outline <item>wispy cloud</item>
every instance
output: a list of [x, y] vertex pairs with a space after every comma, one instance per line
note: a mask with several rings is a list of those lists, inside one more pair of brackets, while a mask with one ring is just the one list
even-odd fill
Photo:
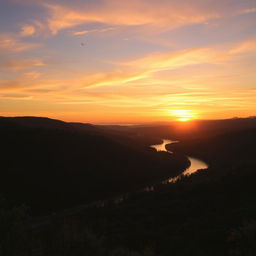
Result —
[[27, 72], [23, 73], [24, 79], [36, 79], [40, 78], [42, 74], [40, 72], [32, 71], [31, 72]]
[[83, 79], [83, 87], [86, 88], [91, 87], [95, 87], [111, 85], [111, 86], [116, 85], [121, 85], [129, 82], [136, 81], [143, 78], [147, 77], [147, 71], [143, 71], [127, 70], [123, 69], [125, 70], [114, 70], [110, 72], [101, 73], [97, 73]]
[[9, 34], [4, 34], [0, 36], [0, 53], [15, 52], [22, 52], [30, 50], [36, 48], [40, 46], [40, 44], [32, 43], [28, 42], [24, 42], [20, 40], [14, 36]]
[[256, 13], [256, 8], [252, 8], [248, 9], [245, 9], [240, 11], [241, 14], [247, 14], [252, 13]]
[[223, 53], [212, 49], [206, 48], [199, 48], [197, 49], [190, 49], [182, 51], [174, 52], [155, 53], [146, 56], [142, 58], [127, 62], [117, 63], [116, 64], [120, 65], [120, 68], [111, 72], [101, 73], [96, 74], [88, 77], [84, 83], [84, 88], [90, 87], [94, 87], [112, 85], [120, 85], [131, 82], [136, 81], [150, 77], [154, 73], [166, 70], [174, 70], [185, 66], [202, 64], [211, 63], [217, 63], [228, 57], [223, 55]]
[[94, 29], [89, 30], [85, 30], [73, 32], [73, 36], [74, 35], [78, 36], [87, 34], [92, 33], [101, 33], [115, 30], [115, 28], [111, 27], [107, 27], [109, 28]]
[[35, 34], [36, 33], [36, 29], [35, 26], [31, 25], [23, 25], [21, 28], [21, 30], [20, 35], [23, 36], [31, 36]]
[[[59, 79], [53, 79], [49, 78], [45, 79], [41, 77], [41, 72], [32, 70], [21, 73], [22, 77], [17, 80], [4, 80], [0, 81], [0, 87], [6, 91], [9, 87], [10, 90], [22, 89], [27, 89], [40, 92], [54, 92], [58, 91], [64, 94], [80, 89], [112, 87], [122, 87], [122, 85], [140, 85], [141, 88], [150, 88], [151, 93], [158, 93], [156, 85], [166, 88], [160, 90], [164, 94], [171, 92], [175, 92], [177, 88], [180, 90], [181, 86], [186, 84], [191, 90], [197, 89], [202, 90], [198, 81], [210, 79], [209, 77], [202, 75], [206, 72], [201, 71], [201, 76], [195, 79], [192, 74], [190, 79], [186, 78], [181, 79], [180, 77], [165, 78], [157, 77], [156, 74], [160, 72], [176, 70], [187, 67], [205, 64], [216, 65], [221, 65], [235, 57], [239, 52], [243, 52], [248, 49], [252, 50], [251, 40], [242, 42], [238, 45], [234, 46], [230, 46], [230, 50], [207, 48], [196, 48], [173, 52], [159, 52], [150, 54], [140, 58], [128, 61], [114, 63], [117, 68], [107, 72], [97, 72], [89, 74], [81, 73], [72, 77]], [[0, 64], [0, 68], [8, 67], [10, 69], [19, 70], [36, 67], [40, 67], [45, 65], [43, 60], [14, 60]], [[168, 90], [168, 85], [172, 85], [172, 89]], [[215, 75], [215, 80], [218, 79], [217, 75]], [[198, 82], [197, 86], [193, 85]], [[178, 87], [174, 87], [175, 83]], [[144, 92], [142, 95], [148, 94]], [[221, 76], [219, 79], [224, 79]]]
[[205, 63], [211, 63], [221, 59], [219, 52], [213, 49], [207, 48], [197, 48], [195, 49], [191, 49], [175, 52], [171, 52], [157, 53], [151, 54], [140, 59], [125, 63], [122, 64], [126, 66], [131, 66], [139, 68], [147, 67], [150, 72], [155, 72], [165, 70], [170, 70], [189, 65], [193, 65]]
[[33, 96], [24, 94], [12, 93], [8, 93], [4, 94], [0, 94], [0, 100], [1, 98], [7, 100], [5, 99], [12, 100], [30, 100], [34, 97]]
[[106, 24], [114, 26], [141, 26], [148, 25], [157, 28], [173, 29], [185, 25], [192, 24], [203, 23], [210, 19], [219, 17], [218, 13], [210, 9], [205, 10], [196, 4], [192, 5], [188, 5], [182, 2], [174, 1], [168, 1], [162, 0], [163, 4], [153, 1], [147, 1], [143, 0], [139, 1], [133, 0], [127, 2], [121, 1], [106, 0], [94, 5], [81, 5], [75, 8], [70, 5], [61, 5], [50, 3], [43, 3], [43, 6], [49, 10], [49, 18], [46, 19], [50, 30], [53, 34], [57, 34], [61, 30], [84, 24], [93, 23], [97, 23]]
[[[139, 80], [148, 78], [147, 84], [154, 83], [153, 75], [158, 72], [175, 70], [186, 67], [190, 67], [198, 65], [221, 65], [224, 67], [225, 64], [232, 65], [232, 61], [236, 62], [237, 54], [256, 53], [256, 42], [255, 37], [235, 44], [224, 45], [223, 47], [195, 48], [180, 51], [162, 52], [158, 52], [150, 54], [138, 59], [121, 62], [112, 62], [120, 67], [119, 69], [109, 72], [96, 74], [88, 78], [90, 82], [85, 82], [85, 87], [93, 87], [113, 85], [121, 85], [135, 81], [137, 84]], [[166, 81], [163, 78], [162, 83], [170, 84], [170, 81]], [[179, 84], [179, 80], [175, 82]], [[219, 78], [223, 80], [223, 77]], [[184, 83], [183, 79], [181, 82]]]
[[0, 70], [19, 70], [31, 68], [36, 67], [40, 67], [45, 66], [45, 62], [43, 60], [37, 59], [19, 59], [15, 60], [9, 59], [4, 59], [0, 60]]
[[242, 42], [238, 44], [233, 48], [230, 50], [230, 54], [240, 54], [254, 52], [256, 53], [256, 38], [253, 38]]

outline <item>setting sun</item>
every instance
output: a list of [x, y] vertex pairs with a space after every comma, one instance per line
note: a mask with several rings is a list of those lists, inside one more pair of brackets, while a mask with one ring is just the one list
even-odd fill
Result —
[[177, 120], [184, 122], [191, 120], [188, 118], [180, 118]]
[[173, 110], [172, 109], [171, 114], [176, 120], [183, 122], [189, 121], [193, 119], [195, 119], [195, 113], [194, 113], [190, 110]]
[[[41, 1], [23, 0], [2, 0], [0, 11], [1, 28], [0, 33], [0, 116], [43, 116], [73, 122], [83, 122], [99, 124], [106, 123], [133, 123], [178, 121], [185, 122], [197, 119], [219, 119], [237, 117], [255, 116], [256, 107], [255, 69], [256, 47], [256, 8], [253, 0], [213, 1], [143, 0], [122, 1], [108, 0], [93, 1], [89, 0], [47, 0]], [[235, 30], [234, 24], [239, 24], [239, 29]]]

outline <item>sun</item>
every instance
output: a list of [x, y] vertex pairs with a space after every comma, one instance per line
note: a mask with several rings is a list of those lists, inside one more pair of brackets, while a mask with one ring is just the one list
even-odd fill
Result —
[[173, 110], [172, 109], [171, 114], [177, 121], [185, 122], [189, 121], [193, 119], [195, 119], [195, 113], [192, 112], [194, 111], [188, 110]]
[[192, 119], [188, 118], [178, 118], [178, 121], [185, 122], [186, 122]]

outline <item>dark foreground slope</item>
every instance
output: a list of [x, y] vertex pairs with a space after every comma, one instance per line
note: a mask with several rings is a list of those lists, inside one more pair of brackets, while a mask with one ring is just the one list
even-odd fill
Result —
[[[206, 157], [210, 164], [209, 169], [197, 173], [174, 184], [161, 185], [153, 192], [142, 192], [132, 193], [129, 199], [120, 204], [114, 204], [99, 208], [90, 208], [70, 216], [53, 215], [49, 224], [32, 229], [24, 228], [19, 218], [13, 217], [17, 232], [9, 232], [17, 239], [2, 243], [16, 245], [3, 247], [9, 249], [10, 253], [5, 255], [27, 255], [76, 256], [80, 255], [99, 256], [194, 256], [225, 256], [229, 255], [252, 256], [256, 255], [256, 206], [255, 202], [256, 194], [256, 186], [255, 137], [254, 120], [250, 120], [251, 125], [233, 127], [231, 132], [224, 124], [212, 122], [213, 126], [205, 130], [212, 130], [211, 134], [203, 133], [203, 137], [199, 140], [199, 131], [193, 134], [190, 130], [187, 134], [182, 133], [183, 142], [173, 145], [172, 148], [195, 156]], [[18, 208], [8, 212], [7, 216], [21, 216], [22, 209]], [[156, 128], [149, 136], [156, 136], [155, 131], [159, 131], [159, 137], [169, 137], [165, 134], [161, 135], [160, 131], [162, 127]], [[149, 131], [153, 127], [143, 127], [144, 132]], [[140, 127], [135, 134], [143, 133]], [[238, 120], [243, 123], [249, 120]], [[234, 126], [235, 121], [230, 120]], [[171, 133], [170, 138], [175, 138]], [[10, 248], [14, 249], [10, 252]]]
[[12, 203], [23, 203], [31, 208], [32, 213], [43, 214], [49, 211], [67, 208], [74, 205], [90, 202], [97, 199], [103, 199], [124, 192], [138, 188], [163, 177], [174, 175], [182, 170], [187, 163], [185, 158], [178, 156], [170, 158], [167, 154], [158, 154], [150, 149], [135, 145], [129, 146], [125, 139], [125, 135], [117, 139], [114, 134], [108, 135], [101, 128], [86, 124], [71, 124], [56, 120], [41, 118], [23, 117], [25, 118], [0, 118], [1, 160], [0, 185], [0, 193]]
[[[128, 200], [120, 204], [97, 209], [89, 209], [73, 217], [55, 220], [50, 227], [42, 230], [39, 236], [44, 245], [43, 248], [48, 248], [51, 253], [49, 255], [90, 255], [129, 256], [133, 255], [144, 256], [167, 256], [171, 255], [178, 256], [205, 255], [210, 256], [225, 255], [232, 255], [251, 256], [256, 255], [256, 206], [255, 202], [256, 194], [256, 163], [254, 156], [256, 152], [254, 147], [256, 132], [252, 127], [248, 129], [230, 132], [223, 129], [218, 134], [206, 136], [194, 147], [192, 141], [187, 136], [187, 140], [176, 149], [186, 151], [187, 146], [190, 154], [206, 156], [211, 163], [209, 169], [197, 173], [188, 178], [184, 178], [175, 184], [161, 185], [154, 192], [133, 194]], [[63, 238], [55, 239], [62, 233], [66, 234]], [[49, 238], [44, 240], [41, 236]]]
[[[255, 154], [256, 130], [253, 125], [243, 130], [234, 131], [230, 132], [224, 129], [214, 135], [204, 136], [201, 140], [190, 137], [183, 143], [172, 145], [171, 149], [179, 150], [195, 156], [204, 157], [210, 164], [209, 169], [197, 173], [174, 184], [160, 186], [155, 192], [135, 196], [122, 205], [106, 208], [100, 211], [91, 211], [78, 218], [87, 227], [86, 220], [94, 220], [89, 227], [99, 234], [104, 234], [106, 251], [112, 251], [109, 255], [119, 247], [125, 248], [123, 255], [130, 255], [131, 251], [141, 252], [139, 255], [158, 255], [162, 256], [173, 255], [210, 255], [214, 256], [221, 255], [256, 255], [256, 205], [255, 201], [256, 195], [256, 165]], [[150, 248], [151, 254], [145, 254], [145, 248]]]

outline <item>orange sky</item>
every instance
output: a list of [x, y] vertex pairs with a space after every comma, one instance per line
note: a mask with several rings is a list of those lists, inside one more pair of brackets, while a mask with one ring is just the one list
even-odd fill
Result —
[[40, 0], [4, 0], [1, 4], [0, 17], [1, 24], [0, 31], [0, 115], [5, 116], [27, 115], [44, 116], [71, 121], [96, 122], [144, 122], [199, 119], [213, 119], [251, 116], [256, 114], [256, 0], [227, 0], [223, 1], [203, 0], [186, 1], [168, 0], [132, 0], [128, 1], [106, 0], [61, 0], [44, 1]]

